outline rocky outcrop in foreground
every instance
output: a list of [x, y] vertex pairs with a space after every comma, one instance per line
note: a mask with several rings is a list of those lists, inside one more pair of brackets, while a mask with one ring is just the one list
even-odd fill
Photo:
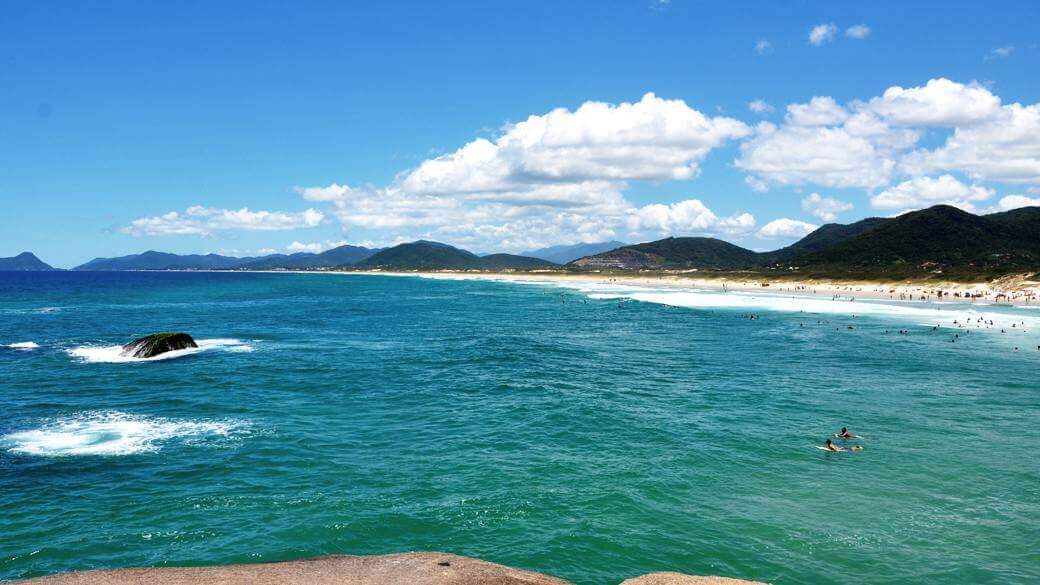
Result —
[[[75, 572], [21, 581], [24, 585], [297, 585], [568, 585], [567, 581], [541, 574], [456, 555], [431, 552], [408, 553], [366, 556], [328, 556], [305, 560], [255, 564], [202, 567], [125, 569]], [[674, 573], [654, 573], [625, 581], [623, 585], [763, 585], [751, 582], [717, 577], [696, 577]]]
[[167, 352], [198, 347], [193, 338], [185, 333], [164, 332], [151, 335], [137, 339], [123, 346], [123, 355], [139, 358], [150, 358]]

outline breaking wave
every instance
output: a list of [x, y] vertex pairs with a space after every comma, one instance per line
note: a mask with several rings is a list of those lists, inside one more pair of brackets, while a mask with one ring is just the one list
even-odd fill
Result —
[[[860, 316], [893, 319], [917, 324], [950, 326], [956, 322], [963, 326], [984, 329], [1012, 331], [1013, 326], [1034, 331], [1040, 330], [1040, 320], [1035, 315], [1018, 309], [1035, 309], [1040, 307], [1002, 307], [998, 309], [987, 303], [930, 302], [926, 303], [877, 299], [866, 297], [851, 300], [847, 297], [836, 298], [796, 293], [729, 291], [691, 287], [661, 287], [531, 278], [527, 279], [493, 279], [515, 284], [548, 286], [577, 291], [591, 299], [609, 300], [622, 299], [693, 309], [743, 310], [842, 316]], [[436, 275], [431, 278], [447, 280], [463, 280], [465, 275]]]
[[243, 423], [235, 421], [202, 421], [180, 420], [134, 415], [118, 412], [93, 412], [56, 419], [37, 428], [8, 434], [0, 437], [0, 446], [13, 453], [46, 457], [97, 455], [102, 456], [117, 456], [158, 451], [163, 443], [175, 440], [188, 441], [198, 441], [216, 437], [226, 438], [246, 427]]
[[5, 347], [12, 349], [24, 351], [29, 351], [34, 350], [39, 348], [40, 346], [34, 342], [28, 341], [23, 342], [18, 342], [9, 344], [4, 346]]
[[235, 352], [249, 352], [255, 350], [253, 346], [242, 340], [226, 338], [219, 338], [215, 339], [202, 339], [196, 340], [198, 347], [172, 351], [148, 358], [140, 358], [124, 355], [122, 345], [105, 346], [97, 345], [89, 345], [81, 346], [67, 350], [68, 354], [84, 362], [93, 363], [129, 363], [159, 361], [177, 358], [207, 351], [216, 350]]

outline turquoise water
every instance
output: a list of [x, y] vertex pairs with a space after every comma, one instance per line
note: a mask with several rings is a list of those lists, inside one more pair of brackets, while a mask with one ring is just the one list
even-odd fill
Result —
[[[1024, 583], [1040, 581], [1040, 351], [1040, 311], [1023, 308], [788, 299], [780, 295], [675, 291], [602, 286], [581, 290], [539, 285], [354, 275], [85, 273], [20, 275], [0, 273], [0, 345], [33, 341], [38, 349], [0, 347], [0, 580], [99, 567], [208, 564], [292, 559], [323, 554], [442, 550], [550, 573], [582, 583], [612, 583], [653, 569], [728, 575], [780, 583]], [[142, 333], [186, 329], [204, 343], [201, 352], [151, 362], [121, 362], [109, 348]], [[834, 454], [813, 449], [843, 424], [865, 436], [863, 452]]]

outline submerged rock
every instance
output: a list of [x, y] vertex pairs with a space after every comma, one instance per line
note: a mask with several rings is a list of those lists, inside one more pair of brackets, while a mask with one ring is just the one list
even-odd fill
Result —
[[[446, 553], [428, 552], [363, 556], [334, 555], [302, 560], [255, 564], [200, 567], [171, 567], [81, 571], [19, 581], [25, 585], [311, 585], [569, 585], [567, 581], [542, 574]], [[764, 585], [759, 583], [719, 577], [698, 577], [672, 573], [653, 573], [623, 582], [635, 585]]]
[[172, 351], [198, 347], [193, 338], [186, 333], [172, 332], [162, 332], [137, 339], [123, 346], [123, 355], [140, 358], [148, 358]]

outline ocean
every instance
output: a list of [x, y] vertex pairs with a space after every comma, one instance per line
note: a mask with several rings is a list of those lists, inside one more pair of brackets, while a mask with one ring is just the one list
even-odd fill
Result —
[[[544, 572], [583, 584], [610, 583], [655, 570], [724, 575], [777, 583], [1040, 583], [1040, 309], [977, 304], [869, 301], [763, 292], [721, 292], [613, 285], [526, 283], [370, 275], [209, 273], [0, 273], [0, 579], [16, 579], [78, 569], [271, 561], [325, 555], [438, 550]], [[137, 336], [165, 330], [187, 331], [201, 347], [152, 361], [122, 358], [116, 347]], [[863, 436], [859, 452], [831, 453], [815, 449], [843, 426]]]

